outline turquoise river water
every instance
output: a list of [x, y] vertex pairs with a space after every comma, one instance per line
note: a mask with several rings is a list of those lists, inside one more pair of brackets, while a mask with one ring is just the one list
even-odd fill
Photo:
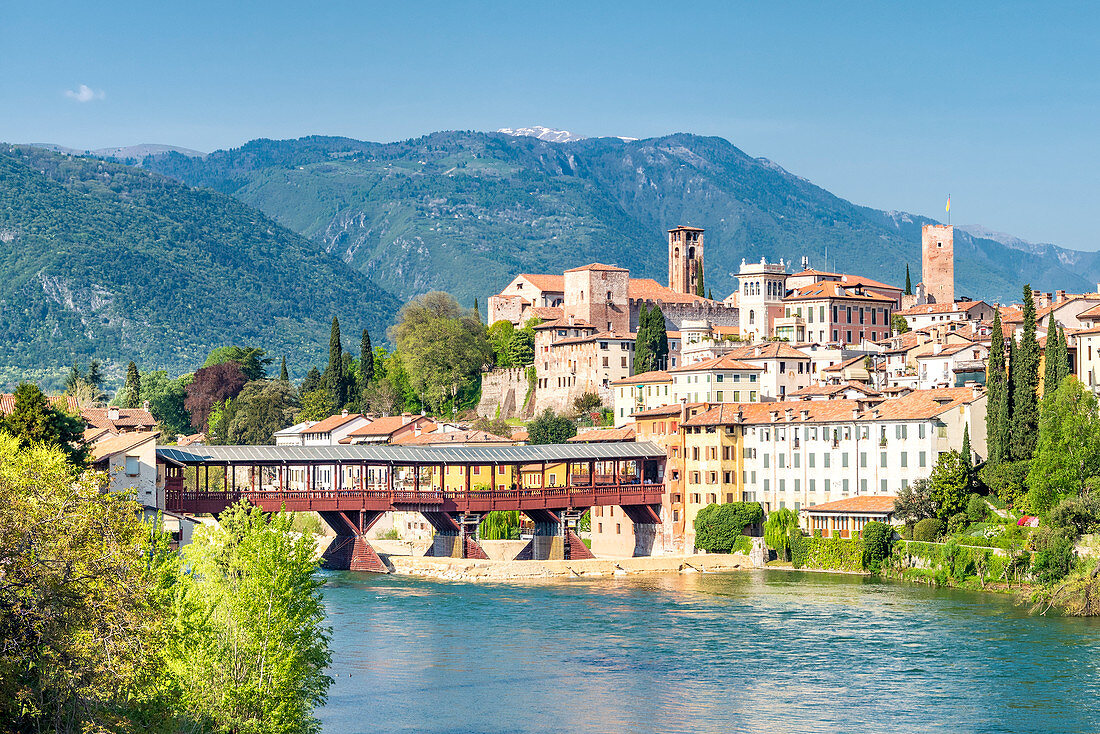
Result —
[[547, 583], [469, 584], [351, 573], [329, 573], [325, 590], [334, 654], [329, 702], [319, 713], [325, 734], [368, 732], [771, 732], [1100, 732], [1100, 620], [1031, 616], [1006, 596], [879, 581], [853, 576], [771, 571], [696, 575], [672, 575]]

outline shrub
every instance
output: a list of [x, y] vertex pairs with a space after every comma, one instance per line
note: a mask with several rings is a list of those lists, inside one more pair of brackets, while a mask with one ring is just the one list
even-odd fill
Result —
[[748, 555], [752, 549], [752, 538], [744, 535], [739, 535], [735, 539], [730, 552], [735, 553], [739, 552]]
[[1075, 553], [1073, 540], [1068, 530], [1064, 529], [1055, 529], [1047, 527], [1041, 527], [1032, 536], [1032, 545], [1036, 551], [1032, 567], [1033, 573], [1040, 582], [1046, 584], [1059, 580], [1067, 575], [1072, 567]]
[[881, 569], [882, 562], [890, 556], [893, 531], [887, 524], [872, 520], [865, 525], [862, 533], [863, 547], [862, 561], [863, 567], [873, 573], [878, 573]]
[[918, 522], [913, 530], [913, 540], [920, 542], [934, 542], [943, 534], [945, 526], [943, 522], [936, 518], [927, 518]]
[[708, 552], [730, 553], [745, 527], [759, 522], [763, 516], [763, 510], [758, 503], [736, 502], [738, 503], [711, 504], [700, 510], [693, 523], [696, 535], [695, 546]]
[[987, 464], [980, 472], [981, 481], [1009, 507], [1018, 507], [1027, 492], [1026, 479], [1031, 462], [1025, 461], [1018, 462], [1004, 462], [994, 465]]
[[957, 534], [963, 531], [969, 523], [969, 517], [967, 513], [963, 512], [959, 512], [950, 517], [947, 524], [947, 531], [951, 534]]
[[790, 509], [783, 508], [773, 512], [768, 516], [764, 530], [764, 537], [766, 544], [776, 552], [781, 560], [789, 560], [790, 553], [789, 536], [790, 529], [798, 527], [798, 515]]
[[808, 538], [803, 540], [805, 547], [805, 559], [802, 566], [816, 569], [831, 570], [858, 571], [862, 569], [863, 547], [862, 541], [858, 539], [845, 539], [838, 537], [829, 538]]
[[790, 551], [791, 561], [795, 569], [800, 568], [805, 564], [808, 550], [808, 540], [799, 527], [793, 527], [789, 529], [788, 538], [788, 543]]
[[970, 522], [976, 523], [984, 521], [988, 515], [989, 511], [988, 506], [983, 497], [977, 494], [972, 494], [968, 502], [966, 512]]
[[1052, 508], [1049, 514], [1049, 524], [1055, 528], [1063, 528], [1068, 530], [1075, 536], [1095, 531], [1100, 521], [1100, 497], [1091, 494], [1077, 497], [1069, 497], [1064, 499]]

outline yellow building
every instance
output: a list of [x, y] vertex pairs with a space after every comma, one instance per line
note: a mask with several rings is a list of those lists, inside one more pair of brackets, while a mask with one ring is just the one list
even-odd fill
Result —
[[688, 419], [681, 426], [686, 469], [684, 480], [684, 531], [685, 549], [694, 549], [694, 521], [700, 509], [712, 503], [728, 503], [742, 500], [742, 474], [744, 470], [742, 413], [740, 404], [722, 404]]

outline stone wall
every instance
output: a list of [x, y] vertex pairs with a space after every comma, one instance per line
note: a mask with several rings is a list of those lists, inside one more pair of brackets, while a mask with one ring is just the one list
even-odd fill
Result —
[[528, 383], [525, 368], [498, 368], [482, 374], [482, 387], [481, 396], [477, 409], [478, 415], [492, 419], [498, 415], [502, 418], [528, 418], [533, 415], [534, 399], [525, 408], [524, 404], [528, 390]]

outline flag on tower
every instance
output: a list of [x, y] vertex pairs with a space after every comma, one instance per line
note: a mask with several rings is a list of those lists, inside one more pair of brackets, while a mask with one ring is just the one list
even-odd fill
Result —
[[950, 212], [951, 204], [951, 199], [950, 194], [947, 199], [946, 208], [946, 212], [948, 213]]

